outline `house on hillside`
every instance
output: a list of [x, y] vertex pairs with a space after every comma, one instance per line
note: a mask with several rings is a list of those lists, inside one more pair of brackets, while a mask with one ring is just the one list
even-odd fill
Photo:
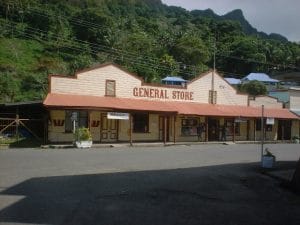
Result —
[[[48, 129], [48, 138], [50, 142], [72, 142], [74, 125], [78, 127], [83, 126], [90, 128], [94, 142], [102, 143], [127, 142], [131, 143], [144, 141], [159, 142], [218, 141], [224, 140], [231, 141], [255, 141], [260, 140], [262, 130], [261, 126], [261, 105], [249, 105], [248, 95], [239, 93], [215, 71], [209, 71], [182, 85], [157, 84], [145, 83], [143, 79], [117, 65], [109, 63], [77, 72], [74, 77], [59, 75], [49, 75], [49, 92], [43, 103], [49, 112]], [[265, 112], [265, 118], [274, 118], [274, 124], [268, 124], [265, 136], [267, 140], [278, 140], [278, 126], [284, 124], [289, 121], [290, 126], [283, 127], [290, 136], [284, 137], [289, 141], [292, 135], [298, 135], [299, 125], [299, 117], [290, 111], [279, 106], [277, 101], [271, 101], [262, 98], [264, 104], [268, 103]]]
[[236, 86], [240, 84], [241, 84], [241, 80], [240, 79], [232, 78], [223, 78], [231, 85]]
[[289, 89], [289, 98], [290, 106], [290, 110], [299, 116], [300, 116], [300, 87], [293, 87]]
[[277, 90], [269, 91], [268, 96], [275, 98], [279, 99], [277, 100], [283, 103], [283, 107], [285, 108], [289, 108], [289, 91], [284, 89], [281, 89]]
[[180, 77], [168, 76], [166, 77], [161, 80], [163, 84], [170, 85], [176, 85], [185, 86], [187, 82], [188, 81]]
[[273, 79], [269, 77], [270, 76], [264, 73], [251, 73], [249, 74], [243, 78], [241, 80], [242, 83], [247, 83], [247, 82], [255, 80], [264, 83], [269, 91], [272, 90], [276, 89], [279, 82], [279, 80]]

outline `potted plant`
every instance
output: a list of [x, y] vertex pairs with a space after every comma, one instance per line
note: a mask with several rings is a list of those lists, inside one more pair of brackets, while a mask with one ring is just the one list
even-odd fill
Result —
[[293, 136], [292, 139], [294, 143], [299, 143], [299, 136]]
[[90, 148], [92, 145], [92, 137], [90, 132], [88, 128], [82, 127], [75, 129], [75, 135], [74, 133], [75, 139], [75, 144], [77, 148]]
[[275, 154], [274, 156], [268, 149], [267, 147], [265, 150], [265, 153], [262, 158], [262, 167], [265, 168], [273, 168], [276, 160]]

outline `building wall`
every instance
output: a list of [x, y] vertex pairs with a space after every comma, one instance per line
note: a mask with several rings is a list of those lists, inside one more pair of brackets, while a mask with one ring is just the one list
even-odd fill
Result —
[[[65, 77], [51, 76], [51, 93], [99, 96], [105, 96], [105, 88], [106, 80], [116, 80], [116, 97], [138, 99], [143, 99], [161, 101], [178, 101], [193, 102], [208, 103], [209, 99], [209, 90], [211, 90], [212, 72], [207, 73], [192, 81], [185, 87], [178, 87], [155, 84], [156, 85], [143, 83], [140, 79], [112, 65], [109, 65], [89, 71], [77, 73], [77, 77]], [[241, 94], [237, 94], [236, 89], [235, 89], [215, 72], [214, 79], [214, 90], [217, 91], [217, 104], [232, 105], [248, 105], [248, 99], [247, 95]], [[157, 97], [144, 96], [144, 90], [152, 91], [151, 90], [156, 90], [160, 93], [163, 93], [163, 96]], [[189, 98], [181, 98], [182, 93]]]
[[299, 119], [297, 122], [297, 120], [293, 120], [292, 123], [291, 137], [297, 136], [300, 137], [300, 123]]
[[[179, 87], [160, 85], [146, 84], [139, 78], [113, 65], [108, 65], [88, 71], [79, 72], [76, 77], [64, 77], [52, 76], [50, 84], [51, 89], [51, 93], [98, 96], [105, 96], [105, 92], [106, 80], [116, 80], [116, 97], [136, 99], [144, 99], [156, 101], [173, 101], [190, 102], [209, 103], [209, 91], [212, 90], [212, 78], [214, 81], [213, 89], [217, 92], [216, 104], [231, 105], [248, 106], [248, 96], [243, 94], [238, 94], [236, 90], [220, 76], [216, 73], [209, 72], [194, 79], [184, 87]], [[65, 110], [50, 110], [49, 141], [54, 142], [71, 142], [73, 139], [73, 133], [65, 133], [64, 123], [60, 122], [65, 120]], [[162, 133], [159, 132], [159, 114], [149, 114], [149, 132], [145, 133], [133, 133], [132, 136], [133, 141], [155, 141], [162, 140]], [[89, 126], [94, 141], [100, 141], [101, 121], [101, 112], [93, 110], [89, 112]], [[259, 106], [264, 105], [268, 108], [282, 108], [282, 103], [273, 98], [266, 96], [259, 96], [254, 100], [249, 101], [250, 106]], [[184, 116], [178, 115], [175, 119], [175, 136], [176, 141], [198, 141], [198, 136], [183, 136], [181, 129], [181, 123]], [[118, 141], [129, 141], [129, 131], [130, 125], [128, 120], [118, 120]], [[240, 141], [247, 140], [247, 123], [244, 122], [240, 124], [240, 134], [235, 136], [235, 140]], [[291, 107], [300, 108], [300, 92], [293, 90], [291, 96]], [[249, 127], [249, 139], [253, 141], [256, 135], [256, 140], [260, 140], [260, 131], [254, 131], [254, 120], [250, 120]], [[277, 119], [272, 131], [266, 132], [266, 140], [277, 140]], [[169, 117], [169, 140], [174, 141], [174, 117]], [[299, 132], [299, 123], [293, 123], [292, 130], [292, 134]], [[150, 91], [161, 93], [160, 95], [145, 96], [144, 91]], [[196, 117], [201, 123], [205, 123], [205, 117]], [[205, 132], [203, 132], [200, 139], [205, 142]], [[224, 125], [224, 118], [219, 118], [220, 125]], [[181, 99], [181, 94], [185, 95], [184, 99]], [[232, 141], [232, 136], [227, 138]]]
[[[61, 122], [65, 120], [65, 110], [51, 110], [50, 113], [49, 134], [49, 142], [73, 142], [73, 133], [65, 133], [65, 126]], [[159, 131], [159, 114], [149, 114], [149, 132], [145, 133], [132, 133], [132, 141], [163, 141], [162, 132]], [[205, 116], [185, 116], [177, 115], [175, 122], [175, 129], [176, 141], [181, 142], [186, 142], [205, 141], [205, 131], [202, 132], [200, 139], [198, 139], [198, 135], [186, 136], [182, 134], [182, 119], [193, 118], [197, 119], [201, 123], [205, 123]], [[105, 113], [107, 112], [93, 111], [89, 111], [89, 126], [92, 134], [93, 142], [100, 142], [101, 120], [101, 113]], [[130, 127], [129, 120], [118, 120], [118, 141], [128, 142], [130, 139]], [[251, 119], [249, 121], [249, 140], [252, 141], [256, 140], [257, 141], [261, 140], [261, 131], [255, 130], [255, 120]], [[247, 122], [240, 122], [240, 133], [235, 135], [235, 141], [247, 141]], [[272, 131], [266, 131], [265, 141], [270, 141], [277, 140], [278, 128], [278, 120], [275, 120], [275, 123], [272, 127]], [[174, 117], [170, 116], [169, 119], [169, 141], [174, 142]], [[291, 136], [299, 136], [299, 121], [295, 120], [292, 123], [292, 127]], [[218, 118], [220, 127], [224, 125], [224, 118]], [[233, 136], [231, 135], [226, 138], [227, 141], [233, 141]], [[56, 125], [54, 122], [56, 120]], [[220, 138], [221, 134], [219, 134]]]
[[261, 107], [263, 104], [265, 108], [283, 108], [283, 103], [278, 101], [277, 99], [269, 96], [256, 96], [254, 100], [250, 99], [249, 102], [249, 106], [257, 107]]
[[51, 81], [51, 92], [55, 93], [80, 95], [105, 96], [105, 84], [106, 80], [116, 80], [116, 97], [128, 97], [132, 96], [132, 88], [141, 85], [141, 80], [134, 77], [116, 67], [112, 65], [108, 65], [103, 67], [88, 71], [77, 74], [77, 79], [74, 77], [69, 78], [52, 76]]
[[73, 140], [73, 133], [65, 133], [65, 124], [64, 122], [62, 123], [61, 121], [65, 121], [65, 111], [63, 110], [51, 110], [50, 113], [50, 123], [48, 127], [48, 140], [51, 142], [72, 142]]
[[[214, 79], [214, 90], [217, 91], [217, 104], [232, 105], [240, 105], [247, 106], [248, 104], [248, 96], [243, 94], [238, 94], [235, 88], [234, 88], [220, 76], [216, 73], [215, 72]], [[209, 73], [201, 76], [190, 83], [188, 85], [189, 90], [193, 91], [194, 93], [195, 99], [198, 99], [198, 102], [204, 103], [208, 103], [209, 97], [209, 90], [212, 90], [212, 72], [209, 72]]]
[[[132, 133], [132, 140], [135, 141], [155, 141], [159, 140], [159, 115], [157, 114], [149, 114], [149, 132], [145, 133]], [[130, 139], [130, 124], [128, 120], [120, 120], [119, 123], [119, 141], [129, 141]]]
[[100, 134], [101, 118], [101, 113], [98, 111], [92, 111], [90, 112], [89, 113], [89, 126], [92, 136], [92, 140], [95, 141], [100, 141]]
[[299, 90], [289, 89], [290, 99], [290, 109], [296, 109], [300, 110], [300, 87]]

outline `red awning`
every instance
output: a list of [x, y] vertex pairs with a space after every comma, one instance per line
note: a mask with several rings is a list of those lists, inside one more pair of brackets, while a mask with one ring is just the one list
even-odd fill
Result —
[[[49, 93], [44, 101], [44, 105], [47, 107], [84, 108], [93, 108], [110, 110], [129, 111], [140, 111], [161, 112], [188, 115], [211, 116], [257, 118], [261, 117], [261, 107], [255, 107], [231, 105], [216, 105], [200, 103], [190, 103], [170, 101], [155, 101], [136, 99], [109, 97], [88, 96], [80, 95], [59, 94]], [[287, 109], [275, 109], [265, 108], [264, 116], [266, 117], [286, 119], [299, 119], [299, 117], [291, 112]]]

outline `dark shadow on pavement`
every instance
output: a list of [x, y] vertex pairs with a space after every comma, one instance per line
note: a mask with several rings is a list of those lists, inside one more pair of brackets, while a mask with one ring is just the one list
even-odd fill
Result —
[[[97, 224], [110, 225], [202, 225], [241, 225], [265, 224], [280, 225], [286, 224], [293, 225], [300, 224], [300, 197], [278, 186], [278, 181], [260, 173], [258, 163], [249, 163], [247, 164], [235, 164], [183, 169], [162, 170], [82, 175], [33, 178], [7, 189], [0, 193], [1, 196], [24, 195], [23, 199], [12, 204], [0, 211], [0, 222], [43, 224], [61, 224], [74, 225], [78, 224], [91, 225]], [[284, 167], [290, 167], [296, 162], [280, 162]]]

